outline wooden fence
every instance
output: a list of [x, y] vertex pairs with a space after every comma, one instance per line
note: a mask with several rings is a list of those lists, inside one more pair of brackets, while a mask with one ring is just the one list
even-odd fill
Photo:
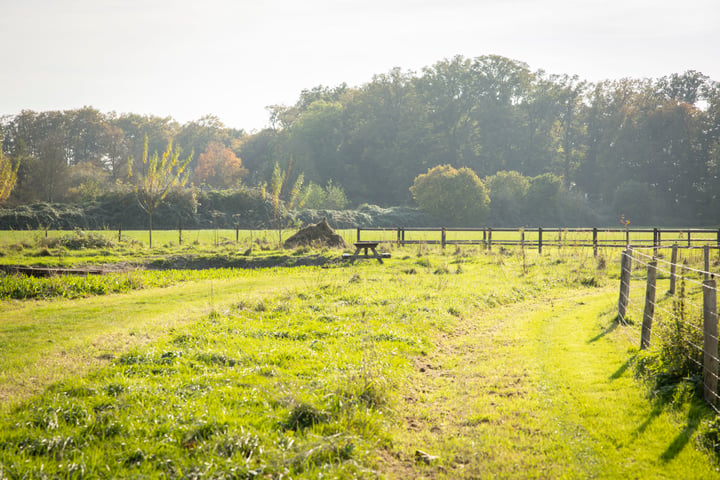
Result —
[[417, 244], [438, 244], [444, 247], [448, 245], [482, 245], [489, 250], [494, 246], [522, 246], [530, 248], [537, 248], [541, 254], [543, 247], [593, 247], [596, 253], [598, 248], [625, 248], [629, 245], [639, 247], [668, 248], [675, 244], [682, 248], [696, 248], [708, 245], [712, 248], [720, 249], [720, 229], [666, 229], [654, 228], [650, 229], [602, 228], [415, 228], [398, 227], [394, 228], [358, 228], [356, 230], [356, 241], [376, 241], [380, 243], [395, 243], [399, 246]]

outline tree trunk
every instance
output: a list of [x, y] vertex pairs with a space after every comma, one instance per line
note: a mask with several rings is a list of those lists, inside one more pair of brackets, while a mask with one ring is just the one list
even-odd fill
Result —
[[152, 239], [153, 225], [152, 220], [153, 216], [152, 211], [150, 211], [148, 212], [149, 218], [149, 245], [151, 249], [152, 247]]

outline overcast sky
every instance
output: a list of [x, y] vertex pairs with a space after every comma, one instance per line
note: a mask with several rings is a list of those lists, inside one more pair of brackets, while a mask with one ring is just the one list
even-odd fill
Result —
[[343, 82], [356, 87], [395, 67], [418, 72], [424, 67], [458, 54], [470, 58], [494, 53], [527, 63], [532, 70], [542, 69], [549, 73], [576, 74], [587, 80], [654, 77], [695, 69], [720, 82], [720, 0], [191, 0], [0, 0], [0, 115], [18, 113], [25, 108], [38, 111], [73, 109], [88, 105], [100, 110], [171, 116], [183, 124], [212, 113], [228, 126], [253, 131], [268, 125], [267, 105], [295, 103], [301, 91], [318, 85], [335, 86]]

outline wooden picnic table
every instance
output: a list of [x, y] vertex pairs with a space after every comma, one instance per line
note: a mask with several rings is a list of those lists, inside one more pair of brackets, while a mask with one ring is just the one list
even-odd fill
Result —
[[[367, 241], [359, 241], [354, 243], [356, 249], [353, 255], [346, 254], [342, 256], [345, 258], [349, 258], [352, 263], [359, 258], [368, 258], [366, 259], [374, 258], [378, 260], [382, 265], [383, 261], [382, 258], [389, 258], [391, 254], [386, 254], [378, 253], [376, 249], [379, 242]], [[361, 250], [363, 250], [365, 254], [360, 255]], [[368, 250], [372, 250], [372, 254], [368, 254]]]

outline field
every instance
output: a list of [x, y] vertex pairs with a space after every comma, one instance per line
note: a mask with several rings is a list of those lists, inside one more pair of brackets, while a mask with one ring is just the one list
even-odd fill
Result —
[[[637, 346], [615, 321], [620, 251], [564, 248], [545, 251], [498, 248], [490, 252], [474, 246], [383, 246], [393, 257], [381, 265], [375, 261], [343, 262], [337, 250], [276, 251], [276, 232], [243, 232], [235, 244], [235, 232], [189, 232], [180, 246], [177, 232], [155, 232], [156, 249], [146, 249], [140, 233], [124, 232], [121, 244], [116, 233], [2, 232], [0, 263], [43, 266], [118, 265], [125, 267], [101, 276], [22, 279], [0, 274], [7, 291], [31, 293], [0, 299], [0, 478], [698, 478], [720, 478], [716, 461], [699, 440], [706, 422], [715, 417], [708, 407], [691, 396], [667, 406], [653, 400], [647, 387], [633, 375]], [[99, 246], [70, 247], [72, 238], [106, 237], [114, 240]], [[261, 268], [229, 268], [242, 261]], [[48, 241], [68, 235], [66, 243]]]

